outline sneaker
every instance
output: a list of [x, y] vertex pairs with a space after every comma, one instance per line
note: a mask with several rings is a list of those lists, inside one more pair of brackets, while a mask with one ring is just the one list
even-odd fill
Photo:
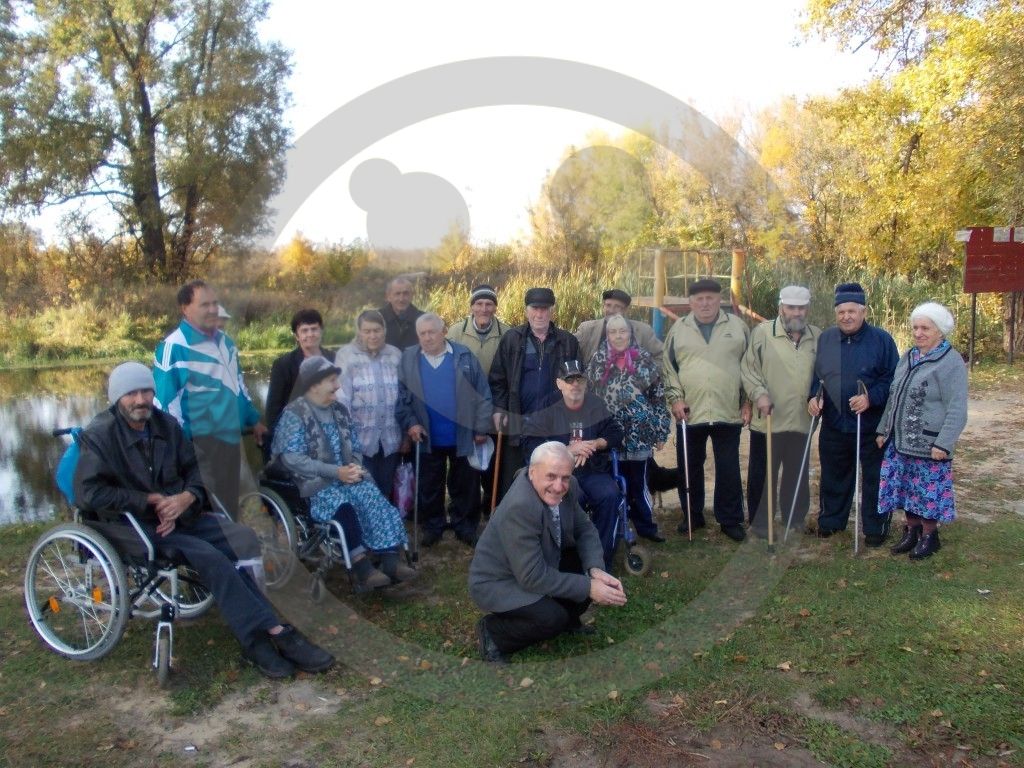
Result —
[[280, 654], [266, 634], [261, 634], [258, 638], [250, 642], [249, 646], [244, 646], [242, 650], [243, 659], [254, 666], [265, 676], [272, 679], [279, 679], [288, 678], [294, 675], [295, 669], [294, 665]]
[[478, 621], [476, 627], [478, 643], [478, 649], [482, 659], [486, 662], [501, 664], [507, 664], [510, 658], [500, 650], [494, 640], [486, 626], [486, 617], [481, 617]]
[[745, 540], [746, 534], [742, 525], [722, 525], [721, 528], [722, 533], [734, 541], [741, 542]]
[[334, 665], [335, 659], [331, 654], [307, 640], [300, 632], [290, 625], [285, 625], [285, 629], [277, 635], [269, 636], [277, 648], [281, 656], [301, 671], [315, 673], [326, 671]]

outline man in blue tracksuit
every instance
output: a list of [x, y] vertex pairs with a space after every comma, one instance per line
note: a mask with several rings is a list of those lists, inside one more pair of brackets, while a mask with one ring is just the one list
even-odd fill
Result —
[[[821, 478], [818, 535], [823, 538], [846, 528], [855, 491], [855, 472], [857, 452], [857, 418], [860, 413], [860, 453], [862, 476], [862, 521], [866, 546], [877, 547], [883, 544], [889, 530], [889, 516], [877, 515], [879, 478], [883, 452], [876, 444], [873, 436], [886, 404], [893, 376], [899, 357], [895, 343], [889, 333], [866, 322], [866, 296], [859, 283], [845, 283], [836, 286], [834, 303], [837, 324], [823, 332], [819, 338], [813, 380], [809, 394], [808, 411], [812, 416], [821, 415], [822, 423], [819, 439]], [[824, 381], [823, 404], [819, 410], [818, 399], [819, 381]], [[858, 394], [858, 381], [864, 382], [867, 395]]]

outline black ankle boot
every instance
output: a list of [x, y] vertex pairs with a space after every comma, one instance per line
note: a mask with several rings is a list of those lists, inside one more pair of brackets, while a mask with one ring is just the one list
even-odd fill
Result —
[[903, 535], [897, 544], [890, 548], [890, 552], [894, 555], [904, 554], [912, 550], [919, 542], [922, 526], [905, 526]]
[[938, 529], [930, 533], [924, 534], [909, 555], [910, 559], [923, 559], [929, 557], [941, 548], [941, 544], [939, 540]]

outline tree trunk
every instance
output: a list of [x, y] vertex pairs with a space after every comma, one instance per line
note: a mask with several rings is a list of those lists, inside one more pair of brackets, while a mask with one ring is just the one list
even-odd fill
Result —
[[[1024, 293], [1020, 292], [1003, 294], [1003, 314], [1004, 328], [1002, 345], [1004, 352], [1009, 353], [1011, 348], [1011, 327], [1013, 331], [1013, 357], [1015, 361], [1024, 358], [1024, 322]], [[1011, 323], [1012, 310], [1014, 303], [1016, 304], [1015, 323]]]

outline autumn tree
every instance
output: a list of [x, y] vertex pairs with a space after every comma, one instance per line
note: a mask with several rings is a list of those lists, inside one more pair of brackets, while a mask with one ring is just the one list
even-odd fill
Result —
[[[135, 239], [148, 273], [160, 279], [178, 281], [229, 239], [250, 235], [265, 221], [267, 201], [284, 179], [284, 151], [290, 134], [281, 119], [289, 97], [283, 85], [290, 71], [287, 53], [278, 44], [262, 42], [256, 32], [269, 7], [263, 0], [78, 0], [74, 2], [11, 0], [0, 5], [0, 201], [7, 208], [38, 211], [49, 206], [100, 199], [116, 233]], [[74, 214], [88, 219], [91, 208], [80, 204]]]

